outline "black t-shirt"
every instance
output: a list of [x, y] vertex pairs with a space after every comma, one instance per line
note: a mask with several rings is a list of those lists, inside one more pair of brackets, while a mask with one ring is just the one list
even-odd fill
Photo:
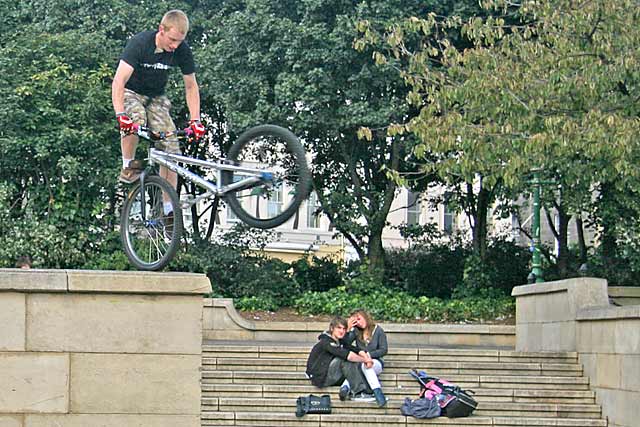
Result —
[[120, 58], [135, 69], [125, 87], [139, 94], [152, 97], [164, 94], [170, 69], [175, 66], [180, 67], [182, 74], [187, 75], [195, 72], [195, 65], [190, 47], [184, 40], [174, 52], [165, 52], [155, 53], [155, 37], [158, 31], [146, 31], [136, 35], [129, 40]]

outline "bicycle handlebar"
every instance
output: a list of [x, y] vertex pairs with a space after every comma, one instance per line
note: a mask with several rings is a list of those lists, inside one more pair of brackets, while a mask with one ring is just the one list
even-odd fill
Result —
[[180, 130], [171, 131], [167, 132], [160, 132], [152, 131], [147, 127], [134, 123], [132, 127], [132, 131], [128, 134], [133, 134], [149, 140], [155, 141], [159, 141], [164, 140], [173, 136], [180, 138], [190, 138], [195, 134], [191, 128], [187, 128]]

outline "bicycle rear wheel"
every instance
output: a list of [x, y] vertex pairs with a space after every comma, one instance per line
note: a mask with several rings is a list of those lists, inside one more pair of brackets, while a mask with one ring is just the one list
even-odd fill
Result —
[[[128, 195], [122, 208], [120, 233], [125, 252], [131, 263], [140, 270], [152, 271], [161, 269], [169, 263], [178, 249], [183, 228], [182, 215], [177, 194], [171, 185], [164, 179], [158, 176], [147, 176], [144, 181], [144, 189], [138, 181]], [[168, 194], [172, 207], [172, 214], [165, 215], [163, 207], [163, 194]], [[145, 207], [145, 216], [143, 219], [142, 210], [143, 202]]]
[[[226, 202], [237, 217], [250, 226], [263, 229], [272, 228], [282, 224], [294, 215], [302, 202], [308, 196], [311, 185], [311, 178], [303, 147], [294, 134], [288, 130], [274, 125], [260, 125], [252, 128], [243, 133], [232, 146], [227, 157], [235, 164], [265, 171], [261, 182], [250, 188], [228, 193], [225, 197]], [[245, 178], [241, 172], [224, 171], [222, 175], [223, 184], [227, 185]]]

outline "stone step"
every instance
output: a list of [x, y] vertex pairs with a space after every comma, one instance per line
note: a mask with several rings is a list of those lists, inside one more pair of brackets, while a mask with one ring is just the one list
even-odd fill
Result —
[[[386, 358], [393, 360], [418, 361], [472, 361], [540, 363], [577, 363], [577, 352], [533, 352], [523, 353], [509, 350], [461, 349], [392, 347]], [[272, 345], [212, 344], [204, 344], [203, 349], [203, 357], [248, 358], [275, 358], [302, 359], [306, 360], [311, 349], [312, 345], [282, 345], [276, 346]]]
[[[589, 389], [589, 380], [583, 376], [583, 371], [575, 352], [535, 353], [523, 353], [502, 349], [470, 349], [431, 348], [415, 346], [393, 347], [385, 358], [385, 368], [380, 377], [389, 403], [384, 409], [372, 403], [338, 400], [338, 386], [319, 389], [311, 385], [304, 374], [311, 344], [297, 344], [207, 342], [203, 348], [202, 385], [202, 426], [232, 425], [237, 426], [364, 426], [368, 427], [424, 425], [440, 427], [471, 426], [509, 427], [542, 426], [569, 427], [607, 427], [607, 421], [602, 419], [600, 404], [596, 404], [594, 392]], [[413, 368], [424, 370], [430, 375], [445, 379], [465, 389], [473, 390], [480, 405], [471, 417], [459, 419], [440, 418], [429, 420], [421, 420], [402, 416], [398, 409], [406, 397], [416, 398], [421, 386], [407, 373]], [[296, 397], [309, 394], [331, 394], [334, 412], [329, 415], [307, 415], [302, 418], [295, 418]]]
[[553, 418], [519, 417], [492, 417], [473, 415], [469, 417], [451, 419], [443, 417], [427, 420], [423, 420], [397, 415], [334, 414], [322, 415], [306, 415], [298, 419], [292, 412], [269, 412], [265, 413], [251, 412], [233, 412], [203, 411], [201, 416], [202, 426], [221, 426], [225, 425], [274, 427], [287, 426], [313, 426], [350, 427], [357, 425], [395, 427], [424, 424], [430, 427], [457, 427], [480, 426], [507, 427], [543, 426], [566, 427], [607, 427], [607, 421], [596, 419]]
[[[283, 398], [294, 399], [301, 395], [316, 394], [330, 394], [333, 400], [338, 400], [338, 387], [331, 387], [320, 389], [310, 385], [305, 386], [291, 385], [208, 384], [202, 384], [202, 398], [229, 397], [238, 397], [255, 399], [272, 398]], [[595, 404], [595, 394], [592, 390], [574, 391], [564, 389], [560, 390], [505, 389], [501, 388], [480, 388], [474, 389], [476, 400], [482, 401], [528, 403], [584, 404]], [[402, 400], [406, 397], [417, 397], [419, 391], [416, 387], [411, 389], [396, 387], [385, 388], [385, 393], [388, 397]]]
[[[455, 361], [439, 362], [420, 362], [389, 360], [385, 359], [385, 373], [405, 373], [414, 368], [418, 368], [438, 377], [445, 377], [454, 374], [510, 375], [582, 376], [582, 367], [578, 364], [497, 362], [459, 362]], [[298, 359], [274, 358], [245, 358], [203, 357], [203, 369], [234, 370], [251, 366], [259, 366], [263, 369], [285, 371], [304, 371], [306, 367], [306, 360]]]
[[[588, 390], [589, 386], [588, 379], [584, 377], [542, 376], [516, 376], [506, 375], [486, 376], [453, 374], [446, 376], [446, 380], [463, 388], [495, 387], [528, 388], [534, 387], [538, 389], [556, 389], [561, 387], [568, 390]], [[222, 370], [203, 370], [202, 375], [203, 384], [221, 383], [248, 384], [273, 384], [310, 385], [303, 371], [244, 371], [238, 370], [234, 371]], [[419, 388], [418, 382], [406, 373], [396, 374], [383, 371], [380, 378], [384, 386], [393, 387]]]
[[[600, 418], [601, 414], [599, 405], [593, 404], [522, 403], [512, 402], [493, 402], [481, 400], [477, 409], [474, 414], [480, 416], [492, 416], [542, 417], [547, 418], [551, 417], [570, 418]], [[219, 397], [203, 399], [202, 403], [203, 411], [242, 412], [272, 412], [282, 410], [295, 412], [296, 398], [285, 398], [253, 399], [244, 397], [232, 398]], [[332, 398], [333, 414], [362, 414], [373, 413], [387, 415], [398, 415], [400, 407], [404, 399], [391, 396], [385, 408], [380, 408], [374, 403], [367, 403], [351, 401], [342, 402]]]

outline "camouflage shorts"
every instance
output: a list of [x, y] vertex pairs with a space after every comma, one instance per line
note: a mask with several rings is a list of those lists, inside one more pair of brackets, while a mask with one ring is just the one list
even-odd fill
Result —
[[[150, 128], [151, 130], [159, 132], [167, 132], [177, 130], [170, 115], [171, 103], [168, 98], [164, 95], [152, 98], [137, 93], [125, 88], [124, 99], [124, 105], [126, 114], [136, 123]], [[170, 153], [180, 153], [179, 141], [174, 137], [156, 144], [157, 148]]]

